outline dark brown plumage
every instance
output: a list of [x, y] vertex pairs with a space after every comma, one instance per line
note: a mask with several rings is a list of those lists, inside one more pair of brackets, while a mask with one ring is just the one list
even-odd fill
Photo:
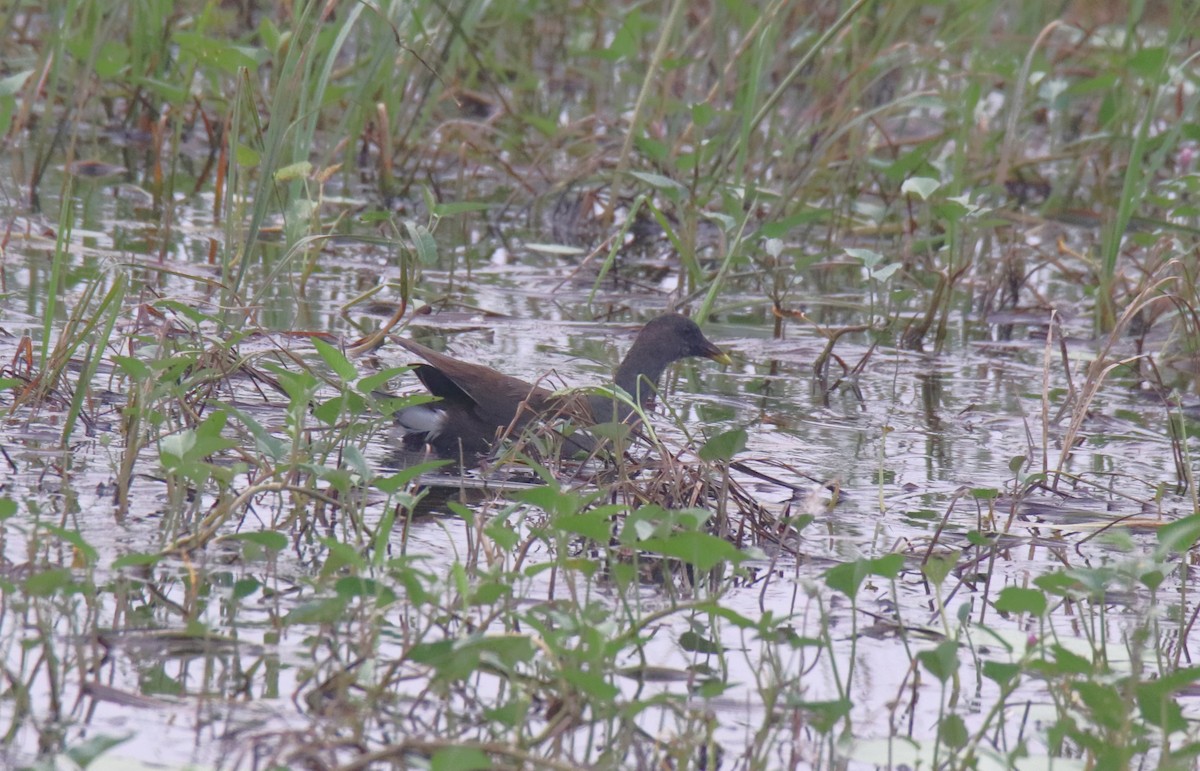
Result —
[[[569, 401], [554, 397], [551, 391], [481, 365], [463, 362], [406, 339], [396, 339], [399, 344], [425, 361], [413, 369], [430, 393], [441, 398], [437, 402], [405, 408], [397, 412], [396, 420], [405, 430], [405, 443], [413, 447], [428, 443], [442, 456], [467, 458], [487, 452], [496, 438], [511, 426], [515, 434], [533, 419], [554, 413], [568, 413], [580, 423], [589, 424], [628, 420], [632, 410], [628, 405], [607, 397], [597, 396]], [[667, 314], [650, 321], [639, 333], [617, 371], [614, 383], [631, 395], [642, 408], [651, 404], [664, 369], [674, 361], [700, 355], [728, 365], [729, 357], [706, 338], [694, 321], [677, 314]], [[574, 442], [577, 447], [590, 447], [591, 441]]]

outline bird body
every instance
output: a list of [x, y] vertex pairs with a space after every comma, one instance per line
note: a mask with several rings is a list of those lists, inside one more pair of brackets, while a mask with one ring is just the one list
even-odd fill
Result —
[[[408, 407], [397, 412], [396, 419], [405, 431], [405, 443], [411, 445], [429, 444], [444, 457], [467, 457], [488, 452], [497, 437], [510, 429], [517, 433], [533, 420], [557, 414], [567, 415], [584, 424], [628, 421], [633, 409], [627, 404], [612, 397], [593, 395], [584, 400], [577, 396], [559, 396], [547, 389], [483, 366], [457, 360], [411, 340], [396, 338], [399, 344], [425, 361], [414, 366], [415, 373], [431, 394], [441, 398], [436, 402]], [[666, 314], [651, 321], [641, 330], [619, 367], [613, 381], [643, 408], [651, 405], [664, 369], [675, 360], [701, 355], [728, 364], [728, 356], [705, 338], [696, 323], [679, 314]], [[588, 450], [595, 442], [573, 438], [574, 447]]]
[[397, 413], [396, 420], [406, 431], [406, 444], [431, 444], [439, 454], [448, 457], [486, 453], [500, 430], [506, 430], [511, 424], [516, 432], [548, 408], [552, 395], [550, 391], [482, 365], [460, 361], [413, 341], [401, 338], [396, 342], [428, 363], [414, 365], [414, 372], [431, 394], [440, 397], [440, 401], [404, 408]]

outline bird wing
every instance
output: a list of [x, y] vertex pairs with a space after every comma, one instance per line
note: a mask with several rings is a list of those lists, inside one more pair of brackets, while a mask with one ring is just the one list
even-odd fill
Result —
[[[431, 393], [448, 401], [469, 405], [479, 420], [498, 426], [509, 424], [522, 404], [527, 404], [531, 416], [545, 407], [551, 392], [520, 379], [506, 375], [486, 366], [460, 361], [408, 339], [396, 338], [396, 342], [429, 363], [430, 367], [417, 367], [417, 375]], [[519, 422], [524, 423], [529, 417], [525, 417]]]

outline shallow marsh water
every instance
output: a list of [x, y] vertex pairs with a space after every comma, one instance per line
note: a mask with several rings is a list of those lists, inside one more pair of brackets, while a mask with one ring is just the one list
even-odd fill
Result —
[[[1164, 406], [1146, 398], [1131, 379], [1107, 384], [1087, 419], [1087, 440], [1069, 462], [1089, 483], [1027, 500], [1015, 522], [1005, 501], [981, 493], [1012, 490], [1011, 458], [1038, 459], [1047, 313], [1030, 311], [1002, 323], [956, 315], [946, 350], [938, 355], [879, 347], [859, 373], [828, 392], [811, 367], [825, 342], [806, 324], [788, 322], [784, 339], [772, 339], [768, 320], [755, 313], [719, 314], [706, 331], [735, 357], [734, 367], [688, 362], [674, 369], [666, 399], [688, 430], [704, 436], [742, 425], [749, 434], [740, 462], [788, 485], [744, 475], [742, 481], [770, 511], [808, 509], [816, 519], [802, 531], [745, 564], [746, 578], [720, 591], [720, 605], [746, 617], [784, 616], [800, 638], [813, 638], [828, 624], [836, 647], [777, 647], [729, 624], [713, 641], [724, 653], [688, 652], [678, 641], [693, 626], [682, 612], [656, 619], [618, 687], [631, 702], [687, 693], [718, 654], [728, 687], [717, 697], [669, 701], [644, 711], [638, 721], [651, 734], [704, 729], [731, 759], [780, 713], [762, 702], [762, 679], [776, 677], [786, 704], [849, 700], [857, 737], [842, 748], [852, 763], [886, 764], [922, 756], [904, 737], [925, 740], [937, 733], [939, 703], [934, 682], [919, 682], [895, 618], [935, 641], [945, 628], [934, 590], [915, 568], [944, 518], [938, 549], [972, 551], [964, 536], [987, 522], [1014, 535], [1012, 545], [946, 583], [947, 612], [985, 619], [998, 644], [1019, 652], [1034, 629], [987, 611], [978, 595], [1020, 585], [1061, 564], [1121, 563], [1153, 540], [1132, 530], [1120, 546], [1083, 535], [1133, 515], [1151, 521], [1190, 512], [1190, 500], [1171, 494], [1176, 481]], [[50, 402], [6, 416], [0, 431], [10, 467], [3, 490], [23, 511], [5, 523], [4, 554], [10, 581], [35, 560], [77, 564], [70, 548], [45, 550], [45, 526], [70, 529], [95, 551], [95, 598], [68, 595], [52, 607], [55, 619], [30, 627], [38, 602], [3, 617], [9, 668], [31, 679], [31, 720], [4, 719], [17, 725], [8, 759], [30, 758], [54, 723], [77, 741], [99, 735], [132, 737], [112, 753], [121, 762], [238, 767], [335, 719], [320, 708], [321, 694], [354, 656], [369, 655], [360, 665], [379, 669], [402, 657], [402, 640], [355, 641], [352, 621], [343, 629], [278, 621], [314, 599], [310, 582], [328, 556], [321, 545], [303, 538], [261, 562], [227, 546], [141, 570], [107, 568], [122, 554], [154, 552], [175, 537], [154, 444], [143, 449], [127, 515], [120, 516], [113, 501], [123, 394], [109, 392], [114, 375], [105, 367], [92, 386], [112, 398], [91, 405], [87, 432], [64, 453], [57, 448], [64, 406]], [[573, 260], [540, 258], [534, 265], [474, 265], [469, 302], [501, 316], [451, 309], [415, 318], [408, 334], [430, 336], [456, 354], [532, 380], [548, 375], [571, 385], [597, 381], [628, 344], [635, 325], [569, 322], [591, 286], [571, 279]], [[243, 356], [285, 349], [317, 365], [312, 348], [292, 330], [345, 332], [336, 308], [356, 291], [386, 276], [369, 253], [348, 243], [329, 246], [300, 306], [263, 295], [262, 334], [243, 343]], [[433, 513], [392, 532], [393, 550], [434, 575], [453, 571], [478, 543], [462, 520]], [[46, 269], [28, 241], [6, 257], [2, 360], [17, 360], [16, 334], [45, 313]], [[826, 595], [820, 577], [832, 565], [896, 551], [909, 556], [910, 568], [898, 582], [869, 585], [853, 608]], [[571, 588], [612, 613], [652, 614], [686, 598], [650, 582], [627, 596], [598, 584]], [[205, 305], [203, 286], [185, 276], [207, 272], [185, 256], [204, 252], [181, 243], [170, 272], [156, 272], [156, 294]], [[221, 397], [274, 430], [284, 430], [286, 406], [240, 378]], [[72, 263], [75, 270], [137, 271], [138, 258], [114, 248], [100, 232], [77, 233], [87, 246]], [[769, 766], [817, 762], [813, 731], [802, 723], [774, 729], [783, 737], [760, 761]], [[380, 422], [364, 445], [368, 462], [384, 471], [395, 463], [395, 434]], [[540, 573], [511, 589], [522, 604], [550, 603], [565, 587]], [[1082, 630], [1069, 612], [1047, 617], [1062, 645], [1087, 649], [1097, 629]], [[527, 535], [537, 515], [498, 500], [478, 509], [484, 517], [502, 515]], [[427, 686], [416, 671], [410, 706], [435, 725], [444, 706], [424, 703]], [[34, 674], [29, 649], [57, 651], [55, 686]], [[1058, 365], [1049, 367], [1049, 410], [1057, 417], [1068, 387]], [[996, 697], [995, 684], [980, 679], [962, 695], [980, 713]], [[855, 301], [851, 291], [793, 298], [820, 319], [822, 303]], [[238, 523], [237, 529], [268, 530], [279, 525], [269, 506]], [[646, 294], [623, 319], [644, 319], [656, 312], [662, 299]], [[861, 335], [836, 350], [851, 366], [869, 352]], [[392, 367], [407, 361], [396, 347], [383, 347], [368, 366]], [[612, 740], [585, 730], [569, 754], [586, 759], [588, 743]], [[1101, 619], [1114, 643], [1124, 637], [1121, 611]], [[1083, 357], [1095, 346], [1082, 323], [1070, 350]], [[1071, 307], [1071, 287], [1050, 278], [1044, 288]], [[1033, 707], [1043, 699], [1032, 681], [1014, 702]], [[463, 280], [458, 274], [425, 273], [431, 288]], [[328, 535], [354, 537], [335, 517], [322, 527]], [[599, 301], [629, 296], [601, 281]], [[545, 543], [535, 541], [525, 560], [546, 560]], [[253, 601], [227, 602], [243, 585]], [[367, 732], [386, 742], [386, 720]], [[208, 595], [197, 617], [182, 611]], [[839, 678], [853, 668], [853, 682], [844, 693]], [[669, 442], [683, 438], [663, 420]], [[1185, 659], [1200, 651], [1183, 639]], [[934, 689], [908, 702], [911, 689]]]
[[[147, 146], [97, 136], [89, 147], [128, 168], [121, 181], [79, 178], [60, 221], [61, 166], [47, 171], [38, 208], [7, 188], [0, 215], [8, 230], [0, 262], [0, 498], [6, 698], [0, 701], [1, 763], [16, 766], [113, 740], [94, 767], [251, 768], [296, 764], [352, 767], [389, 746], [406, 752], [376, 764], [418, 765], [465, 746], [517, 765], [732, 768], [931, 766], [971, 744], [981, 767], [1080, 768], [1094, 748], [1062, 742], [1064, 715], [1128, 739], [1101, 705], [1111, 692], [1133, 705], [1122, 676], [1185, 669], [1199, 651], [1191, 631], [1192, 556], [1158, 551], [1160, 525], [1195, 513], [1195, 381], [1186, 344], [1173, 356], [1161, 307], [1115, 335], [1104, 363], [1130, 358], [1085, 396], [1089, 365], [1111, 341], [1097, 332], [1093, 265], [1107, 220], [1086, 215], [1070, 226], [1041, 216], [1021, 191], [1051, 186], [1041, 179], [1004, 179], [975, 196], [990, 167], [951, 177], [954, 160], [1003, 114], [1007, 92], [988, 71], [959, 104], [958, 65], [921, 70], [918, 46], [888, 48], [872, 100], [911, 87], [877, 123], [852, 117], [807, 131], [833, 78], [788, 93], [762, 139], [799, 131], [801, 145], [765, 153], [762, 198], [745, 202], [742, 182], [723, 181], [671, 211], [703, 210], [690, 232], [701, 267], [692, 278], [645, 208], [615, 266], [599, 279], [608, 180], [577, 182], [571, 153], [607, 164], [610, 127], [569, 99], [555, 147], [539, 133], [522, 152], [488, 144], [499, 106], [473, 117], [464, 91], [435, 108], [443, 121], [407, 172], [465, 210], [440, 220], [435, 255], [420, 254], [406, 334], [525, 379], [575, 386], [602, 381], [642, 323], [684, 295], [695, 312], [738, 230], [721, 224], [802, 199], [783, 235], [757, 235], [716, 298], [705, 332], [734, 356], [731, 368], [690, 360], [672, 369], [655, 424], [669, 449], [691, 464], [706, 439], [739, 427], [747, 438], [728, 473], [750, 499], [704, 498], [730, 516], [724, 533], [744, 549], [739, 566], [667, 571], [634, 548], [555, 532], [547, 508], [474, 489], [493, 481], [471, 471], [472, 489], [412, 500], [374, 481], [411, 465], [387, 420], [371, 409], [316, 415], [349, 389], [312, 338], [341, 349], [384, 322], [400, 303], [399, 243], [414, 232], [379, 225], [431, 220], [433, 196], [381, 196], [372, 177], [298, 196], [287, 223], [271, 218], [236, 294], [226, 256], [240, 231], [211, 212], [246, 214], [255, 201], [236, 192], [221, 210], [208, 190], [178, 196], [168, 218], [155, 211]], [[1105, 110], [1059, 101], [1068, 76], [1046, 76], [1021, 151], [1099, 197], [1113, 181], [1063, 124]], [[91, 320], [100, 292], [122, 280], [128, 288], [112, 335], [89, 332], [36, 400], [38, 354]], [[919, 324], [950, 252], [973, 265], [944, 301], [942, 345], [902, 346], [903, 330]], [[1163, 252], [1189, 255], [1187, 222], [1153, 243], [1124, 241], [1122, 278], [1131, 284]], [[899, 185], [936, 171], [963, 196], [927, 208]], [[666, 211], [682, 184], [642, 170], [628, 186]], [[213, 151], [196, 133], [182, 144], [174, 173], [194, 181]], [[361, 377], [409, 363], [396, 345], [349, 357]], [[865, 123], [871, 142], [834, 153], [830, 176], [804, 152], [837, 144]], [[1060, 579], [1045, 612], [998, 596]], [[1184, 148], [1164, 185], [1186, 203], [1195, 148]], [[1076, 440], [1055, 490], [1024, 483], [1059, 466], [1065, 440]], [[228, 505], [203, 549], [173, 548]], [[963, 133], [912, 162], [909, 140], [937, 134]], [[813, 373], [832, 333], [857, 323], [865, 328], [838, 338], [826, 373]], [[967, 224], [959, 207], [993, 204], [997, 219]], [[1194, 719], [1194, 689], [1177, 684], [1172, 701]], [[583, 92], [595, 58], [563, 75]], [[1073, 690], [1060, 676], [1076, 667], [1093, 678]], [[858, 592], [846, 594], [844, 568], [857, 566]], [[586, 495], [577, 475], [559, 473], [564, 488]], [[1084, 80], [1080, 100], [1113, 86]], [[415, 391], [414, 378], [397, 375], [388, 387]], [[171, 461], [209, 443], [191, 466]], [[232, 507], [236, 494], [268, 482], [258, 494]], [[232, 330], [215, 322], [251, 310]], [[29, 179], [21, 163], [0, 179]], [[126, 439], [146, 437], [131, 456]]]

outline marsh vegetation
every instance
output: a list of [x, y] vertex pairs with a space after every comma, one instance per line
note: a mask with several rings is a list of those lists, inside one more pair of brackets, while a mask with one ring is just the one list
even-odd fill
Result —
[[[17, 768], [694, 768], [1194, 768], [1198, 754], [1196, 617], [1198, 350], [1200, 9], [1194, 2], [1098, 3], [792, 1], [631, 3], [465, 2], [9, 2], [0, 6], [0, 647], [3, 651], [0, 765]], [[449, 465], [402, 448], [391, 415], [425, 398], [396, 334], [552, 389], [603, 384], [643, 323], [669, 309], [687, 312], [733, 363], [677, 362], [641, 432], [610, 459], [564, 457], [555, 431], [530, 425], [481, 463]]]

